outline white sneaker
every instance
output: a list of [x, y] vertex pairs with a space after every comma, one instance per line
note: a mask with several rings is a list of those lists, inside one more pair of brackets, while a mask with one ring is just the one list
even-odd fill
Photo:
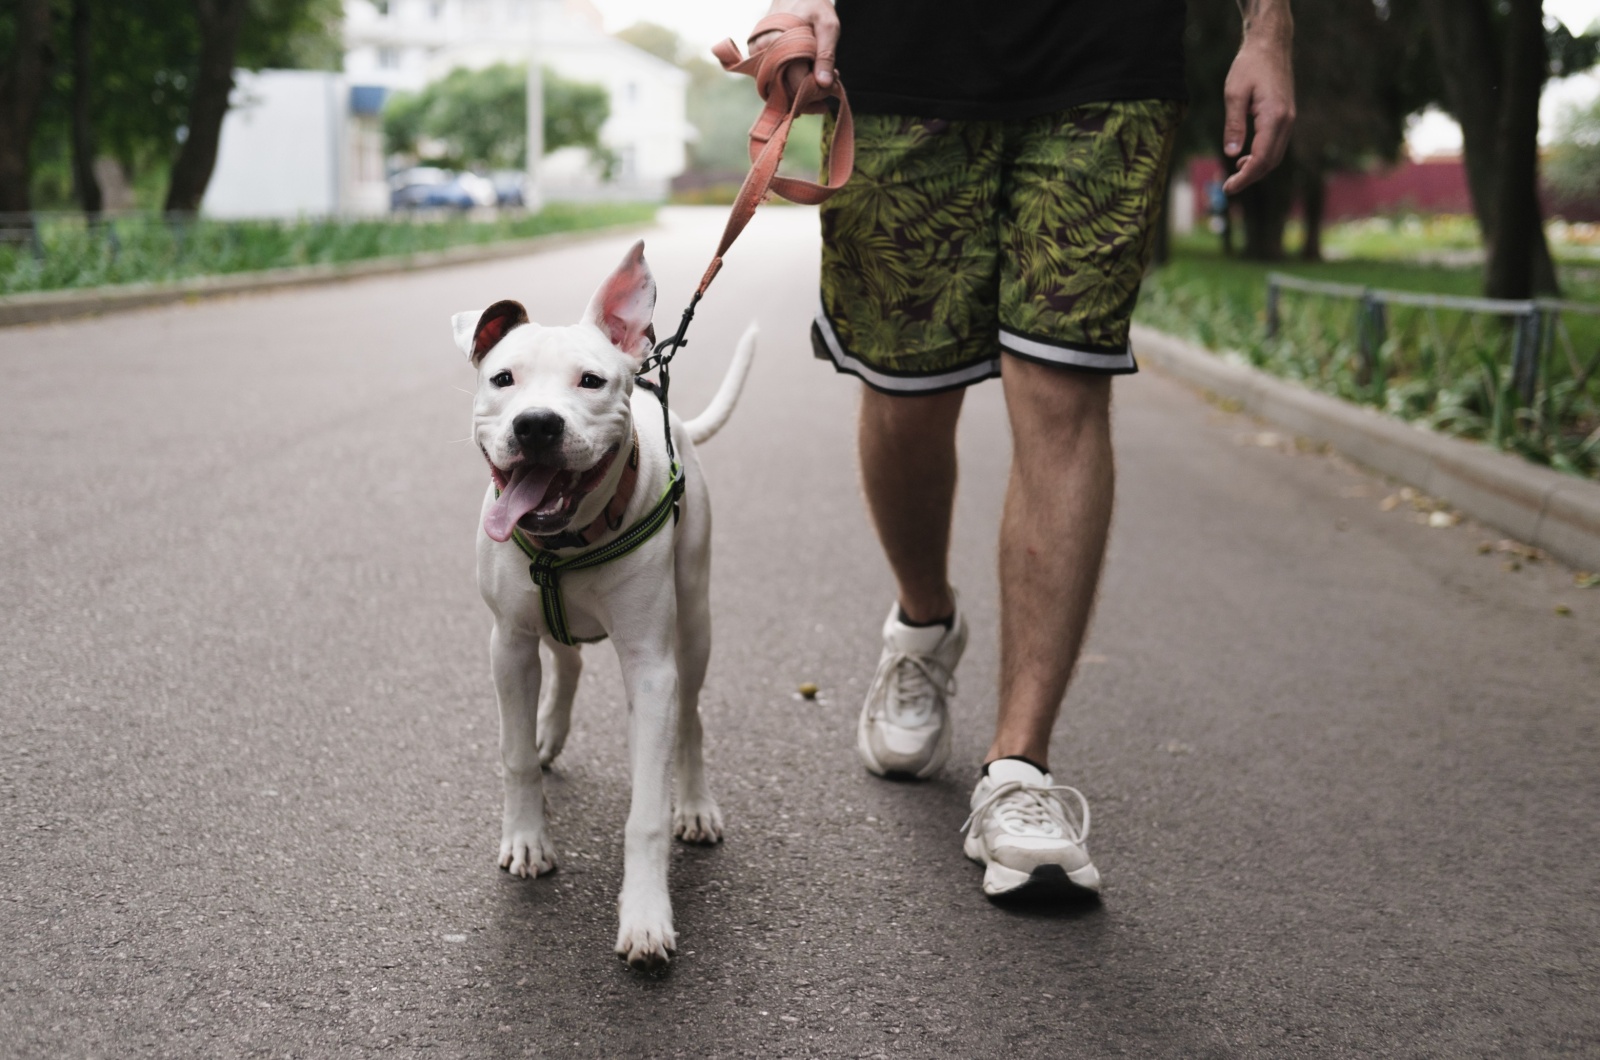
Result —
[[[961, 830], [965, 832], [965, 856], [986, 866], [983, 888], [989, 897], [1008, 895], [1030, 884], [1059, 888], [1064, 884], [1098, 894], [1101, 879], [1084, 845], [1089, 833], [1090, 813], [1086, 799], [1076, 788], [1054, 785], [1051, 775], [1020, 759], [1001, 759], [991, 763], [971, 796], [971, 814]], [[1069, 794], [1077, 806], [1069, 807]]]
[[967, 624], [957, 605], [952, 625], [910, 626], [900, 621], [898, 605], [892, 607], [883, 627], [884, 646], [875, 678], [868, 692], [858, 723], [858, 752], [869, 771], [880, 776], [893, 775], [927, 778], [942, 766], [951, 750], [947, 700], [955, 693], [954, 671], [967, 641]]

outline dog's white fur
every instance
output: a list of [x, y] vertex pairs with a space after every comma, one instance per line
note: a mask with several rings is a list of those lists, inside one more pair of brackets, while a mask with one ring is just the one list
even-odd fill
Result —
[[[742, 338], [719, 392], [702, 416], [686, 424], [671, 416], [673, 442], [687, 478], [680, 515], [634, 552], [607, 564], [562, 576], [561, 585], [571, 632], [580, 640], [609, 635], [620, 659], [629, 707], [632, 801], [625, 832], [625, 861], [616, 952], [638, 968], [664, 965], [677, 945], [667, 887], [669, 832], [689, 842], [716, 843], [722, 837], [723, 819], [704, 777], [699, 699], [710, 653], [710, 505], [694, 446], [720, 429], [736, 402], [755, 349], [754, 324]], [[568, 327], [515, 326], [481, 356], [473, 414], [473, 436], [489, 460], [504, 473], [523, 459], [512, 424], [517, 414], [530, 410], [552, 410], [565, 420], [559, 458], [568, 469], [587, 470], [619, 446], [619, 454], [601, 484], [578, 503], [568, 526], [579, 529], [597, 517], [617, 489], [636, 422], [640, 449], [637, 484], [621, 525], [629, 527], [659, 501], [671, 478], [659, 401], [634, 383], [635, 372], [649, 351], [655, 289], [640, 242], [596, 293], [582, 322]], [[482, 518], [496, 498], [492, 486], [485, 498], [476, 545], [479, 588], [495, 618], [490, 657], [500, 712], [505, 801], [498, 864], [517, 876], [532, 877], [553, 870], [557, 859], [546, 828], [541, 770], [562, 751], [582, 663], [579, 649], [550, 639], [527, 559], [514, 542], [496, 542], [484, 531]], [[457, 344], [471, 357], [480, 313], [460, 313], [452, 321]], [[585, 371], [603, 378], [603, 387], [580, 387]]]

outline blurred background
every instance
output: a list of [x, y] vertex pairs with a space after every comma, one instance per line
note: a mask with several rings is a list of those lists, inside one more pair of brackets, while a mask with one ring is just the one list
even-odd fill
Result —
[[[377, 216], [399, 211], [537, 207], [548, 201], [726, 202], [746, 165], [744, 133], [756, 104], [748, 81], [723, 75], [708, 55], [712, 40], [741, 35], [765, 8], [747, 0], [671, 5], [605, 0], [12, 0], [0, 22], [0, 208], [20, 230], [37, 212], [151, 213], [242, 219]], [[1594, 73], [1600, 0], [1296, 0], [1299, 120], [1290, 161], [1266, 185], [1230, 204], [1219, 192], [1223, 78], [1238, 44], [1240, 18], [1233, 0], [1190, 0], [1189, 57], [1192, 101], [1170, 197], [1170, 234], [1209, 230], [1246, 259], [1272, 260], [1293, 253], [1314, 261], [1328, 253], [1325, 226], [1378, 217], [1459, 217], [1492, 230], [1501, 171], [1525, 154], [1504, 137], [1536, 143], [1542, 170], [1534, 192], [1538, 216], [1583, 224], [1600, 221], [1600, 79]], [[1534, 77], [1521, 74], [1509, 40], [1524, 14], [1533, 10], [1540, 55]], [[795, 136], [788, 163], [792, 171], [813, 171], [819, 159], [816, 134]], [[1535, 280], [1550, 287], [1549, 249], [1534, 248]]]
[[[676, 5], [616, 0], [10, 0], [0, 14], [0, 296], [370, 258], [649, 219], [659, 204], [726, 204], [747, 167], [745, 132], [759, 105], [750, 80], [724, 75], [708, 53], [716, 38], [742, 36], [767, 8], [763, 0], [704, 0]], [[1188, 0], [1190, 98], [1140, 318], [1313, 385], [1458, 433], [1488, 439], [1569, 471], [1600, 474], [1600, 314], [1600, 0], [1294, 0], [1299, 118], [1288, 160], [1267, 180], [1231, 199], [1222, 192], [1223, 82], [1240, 40], [1236, 0]], [[1365, 290], [1561, 301], [1569, 308], [1484, 312], [1452, 302], [1420, 307], [1363, 296]], [[789, 172], [817, 170], [820, 122], [813, 119], [790, 140]], [[1301, 286], [1272, 282], [1287, 261]]]

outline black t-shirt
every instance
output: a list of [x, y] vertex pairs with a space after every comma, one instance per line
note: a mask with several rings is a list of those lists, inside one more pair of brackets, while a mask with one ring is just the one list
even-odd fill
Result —
[[837, 65], [855, 111], [952, 119], [1028, 117], [1091, 102], [1138, 99], [1186, 99], [1183, 59], [1185, 0], [920, 0], [835, 0], [842, 28]]

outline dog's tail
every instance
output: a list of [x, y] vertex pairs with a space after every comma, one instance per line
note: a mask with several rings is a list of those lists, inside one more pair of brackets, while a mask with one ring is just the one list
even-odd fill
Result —
[[747, 376], [755, 351], [758, 328], [753, 322], [739, 341], [731, 364], [712, 401], [700, 415], [684, 424], [686, 431], [694, 444], [700, 444], [714, 436], [727, 422], [736, 404]]

